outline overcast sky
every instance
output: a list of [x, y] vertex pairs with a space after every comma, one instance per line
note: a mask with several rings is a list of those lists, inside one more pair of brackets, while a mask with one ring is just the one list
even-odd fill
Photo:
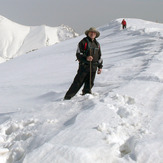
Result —
[[87, 29], [92, 26], [97, 27], [104, 25], [110, 22], [111, 20], [119, 18], [138, 18], [153, 21], [157, 21], [163, 23], [163, 0], [0, 0], [0, 15], [4, 16], [11, 20], [24, 25], [40, 25], [45, 24], [51, 26], [57, 26], [63, 24], [69, 25], [70, 27], [74, 28], [77, 33], [81, 34]]

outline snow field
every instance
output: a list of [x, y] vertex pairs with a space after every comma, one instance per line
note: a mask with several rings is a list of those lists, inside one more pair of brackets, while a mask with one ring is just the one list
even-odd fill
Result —
[[[0, 117], [0, 158], [2, 163], [36, 163], [40, 162], [53, 163], [128, 163], [162, 163], [163, 160], [162, 155], [163, 150], [162, 145], [163, 126], [162, 125], [163, 90], [162, 79], [163, 50], [162, 45], [162, 26], [136, 19], [127, 19], [129, 29], [121, 30], [120, 19], [99, 28], [101, 35], [99, 39], [103, 54], [104, 64], [103, 73], [96, 76], [95, 84], [93, 89], [94, 95], [81, 96], [79, 92], [71, 101], [62, 101], [66, 91], [72, 82], [77, 70], [77, 62], [75, 62], [75, 53], [77, 44], [84, 36], [62, 42], [53, 46], [36, 51], [0, 65], [0, 70], [1, 74], [0, 85], [1, 91], [0, 95], [1, 101], [0, 106], [1, 110]], [[148, 28], [148, 31], [142, 30], [139, 25], [143, 23], [142, 28]], [[155, 35], [153, 31], [156, 25], [157, 29]], [[159, 36], [157, 32], [161, 32]]]

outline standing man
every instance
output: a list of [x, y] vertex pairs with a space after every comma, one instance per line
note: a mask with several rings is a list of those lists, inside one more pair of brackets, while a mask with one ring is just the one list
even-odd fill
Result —
[[126, 29], [127, 24], [124, 18], [121, 23], [122, 25], [123, 30], [125, 27]]
[[79, 62], [79, 68], [76, 76], [75, 77], [73, 82], [66, 94], [64, 98], [66, 100], [70, 100], [73, 96], [77, 95], [76, 94], [82, 86], [84, 83], [84, 87], [82, 91], [82, 95], [89, 94], [91, 94], [91, 90], [94, 84], [95, 75], [97, 70], [97, 74], [101, 74], [103, 65], [102, 66], [103, 62], [101, 58], [101, 52], [100, 45], [97, 41], [96, 38], [100, 36], [100, 33], [93, 27], [86, 31], [85, 32], [85, 33], [87, 37], [84, 38], [79, 42], [77, 51], [76, 53], [77, 59]]

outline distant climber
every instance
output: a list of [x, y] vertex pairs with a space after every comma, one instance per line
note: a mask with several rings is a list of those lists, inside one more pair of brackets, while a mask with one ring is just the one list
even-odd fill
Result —
[[121, 23], [122, 25], [123, 30], [125, 27], [126, 29], [127, 24], [124, 18]]
[[73, 82], [66, 94], [64, 98], [66, 100], [70, 100], [79, 90], [82, 86], [84, 83], [84, 87], [82, 91], [82, 95], [88, 94], [92, 94], [91, 89], [93, 87], [94, 83], [95, 76], [97, 70], [97, 74], [101, 74], [103, 65], [103, 62], [101, 58], [101, 50], [100, 45], [97, 41], [96, 38], [99, 37], [100, 33], [93, 27], [86, 31], [85, 32], [85, 33], [87, 37], [84, 38], [79, 42], [77, 51], [76, 53], [77, 59], [79, 62], [79, 68], [76, 76], [75, 77]]

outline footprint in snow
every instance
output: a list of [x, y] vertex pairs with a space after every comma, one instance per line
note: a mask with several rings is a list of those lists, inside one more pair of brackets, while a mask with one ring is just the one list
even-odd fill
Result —
[[23, 159], [25, 155], [25, 150], [30, 142], [33, 139], [30, 139], [34, 136], [35, 132], [35, 127], [38, 122], [38, 120], [36, 119], [29, 119], [31, 120], [13, 121], [11, 120], [4, 123], [0, 125], [0, 140], [1, 144], [0, 151], [0, 156], [4, 155], [3, 156], [7, 163], [8, 162], [14, 162], [19, 161]]

